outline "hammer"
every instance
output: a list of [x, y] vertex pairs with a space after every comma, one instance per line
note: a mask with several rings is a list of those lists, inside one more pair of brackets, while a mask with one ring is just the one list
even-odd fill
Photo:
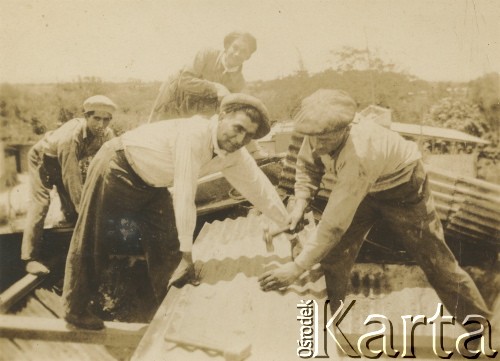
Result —
[[[273, 238], [278, 235], [284, 232], [289, 231], [289, 225], [287, 225], [271, 232], [268, 226], [265, 227], [264, 230], [263, 238], [266, 244], [266, 248], [267, 252], [272, 252], [274, 251]], [[302, 223], [304, 226], [308, 224], [309, 220], [308, 219], [304, 219]]]

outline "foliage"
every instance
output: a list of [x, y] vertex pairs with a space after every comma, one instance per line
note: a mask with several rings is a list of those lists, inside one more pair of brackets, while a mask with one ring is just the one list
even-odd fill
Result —
[[346, 46], [337, 51], [331, 51], [330, 53], [332, 58], [330, 62], [335, 66], [337, 71], [341, 72], [357, 70], [369, 70], [381, 72], [393, 72], [397, 71], [397, 67], [394, 63], [389, 63], [380, 58], [378, 54], [367, 49], [357, 49]]
[[[359, 111], [371, 104], [383, 106], [391, 109], [394, 122], [420, 123], [424, 120], [436, 125], [451, 127], [493, 140], [498, 139], [500, 134], [500, 109], [499, 74], [489, 74], [468, 83], [436, 82], [423, 81], [398, 69], [397, 65], [384, 60], [375, 52], [343, 47], [340, 51], [332, 52], [332, 68], [316, 74], [310, 74], [303, 68], [294, 75], [268, 81], [260, 81], [249, 83], [244, 91], [263, 99], [269, 109], [273, 121], [288, 121], [302, 99], [320, 88], [338, 88], [348, 92], [357, 100]], [[110, 126], [119, 134], [146, 122], [160, 87], [160, 82], [143, 83], [137, 79], [122, 83], [110, 83], [94, 77], [86, 77], [70, 83], [52, 84], [0, 85], [0, 140], [11, 142], [34, 142], [45, 132], [74, 117], [82, 116], [82, 103], [89, 96], [100, 94], [110, 97], [119, 107]]]
[[464, 99], [453, 97], [446, 97], [431, 107], [430, 112], [425, 116], [424, 123], [440, 127], [455, 129], [473, 135], [480, 138], [488, 132], [488, 125], [483, 114], [481, 113], [478, 105]]
[[55, 129], [61, 124], [75, 117], [83, 116], [82, 104], [85, 99], [93, 95], [102, 94], [112, 99], [119, 107], [110, 126], [119, 134], [140, 124], [147, 120], [152, 104], [160, 85], [159, 83], [144, 83], [137, 81], [122, 83], [106, 83], [97, 78], [83, 78], [71, 83], [18, 85], [4, 84], [0, 85], [0, 128], [1, 140], [14, 143], [34, 142], [48, 130]]

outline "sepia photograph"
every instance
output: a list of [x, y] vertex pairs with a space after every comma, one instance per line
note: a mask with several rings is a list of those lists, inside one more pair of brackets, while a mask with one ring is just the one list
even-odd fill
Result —
[[398, 359], [436, 360], [496, 359], [500, 345], [500, 2], [491, 0], [0, 0], [0, 337], [0, 361], [286, 361], [306, 359]]

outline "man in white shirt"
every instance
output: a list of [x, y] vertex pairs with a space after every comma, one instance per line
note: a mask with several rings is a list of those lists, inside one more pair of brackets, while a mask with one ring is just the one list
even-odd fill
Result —
[[[160, 303], [166, 293], [169, 280], [180, 261], [182, 251], [181, 276], [192, 269], [191, 249], [196, 221], [195, 197], [198, 177], [220, 171], [236, 189], [266, 215], [281, 225], [288, 223], [288, 214], [274, 187], [257, 165], [244, 147], [250, 140], [262, 137], [270, 131], [268, 111], [260, 100], [248, 95], [236, 93], [226, 96], [222, 101], [220, 114], [210, 119], [198, 116], [186, 119], [172, 119], [140, 126], [105, 144], [96, 156], [89, 169], [87, 181], [82, 196], [79, 218], [74, 231], [67, 260], [63, 296], [66, 321], [81, 328], [98, 329], [104, 327], [103, 322], [87, 309], [91, 294], [96, 291], [98, 271], [105, 263], [109, 245], [106, 239], [110, 225], [120, 223], [123, 219], [132, 220], [137, 223], [151, 281], [157, 299]], [[173, 187], [172, 196], [166, 187]], [[170, 226], [175, 216], [175, 227]]]
[[413, 255], [449, 312], [453, 312], [461, 323], [468, 314], [491, 315], [486, 304], [470, 276], [462, 269], [445, 243], [443, 229], [435, 209], [428, 185], [427, 176], [421, 162], [421, 155], [415, 143], [406, 140], [396, 133], [374, 123], [352, 124], [356, 109], [356, 102], [344, 91], [322, 89], [302, 101], [301, 108], [296, 117], [295, 131], [306, 136], [298, 155], [295, 189], [296, 202], [291, 213], [291, 230], [303, 216], [305, 208], [318, 191], [321, 179], [327, 168], [335, 175], [335, 182], [314, 238], [308, 241], [295, 260], [277, 269], [264, 273], [259, 279], [263, 290], [278, 289], [290, 285], [306, 270], [320, 261], [325, 274], [328, 295], [332, 311], [336, 310], [346, 294], [349, 276], [365, 236], [376, 222], [382, 220], [396, 233], [408, 252]]

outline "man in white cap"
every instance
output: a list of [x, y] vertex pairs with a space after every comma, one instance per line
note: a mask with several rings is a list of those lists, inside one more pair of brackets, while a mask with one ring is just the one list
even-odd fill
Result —
[[[110, 246], [109, 235], [113, 228], [124, 220], [128, 223], [135, 222], [140, 233], [139, 237], [146, 259], [150, 281], [158, 303], [164, 298], [171, 277], [176, 269], [175, 280], [191, 281], [194, 273], [191, 252], [196, 221], [195, 196], [199, 177], [220, 171], [237, 190], [267, 216], [283, 226], [288, 222], [288, 214], [273, 185], [257, 165], [244, 146], [253, 139], [262, 137], [270, 131], [268, 111], [260, 100], [248, 95], [235, 93], [227, 96], [222, 100], [220, 113], [210, 118], [199, 116], [161, 121], [140, 126], [106, 143], [97, 154], [91, 165], [83, 191], [79, 217], [73, 234], [67, 259], [63, 292], [63, 299], [66, 321], [78, 327], [90, 329], [99, 329], [105, 327], [103, 321], [88, 310], [89, 303], [98, 288], [101, 271], [106, 262]], [[173, 187], [171, 195], [167, 187]]]
[[112, 130], [107, 127], [117, 106], [108, 98], [102, 95], [97, 95], [86, 99], [83, 105], [84, 117], [71, 119], [55, 130], [45, 134], [43, 138], [32, 147], [28, 154], [28, 162], [30, 178], [31, 198], [23, 235], [21, 257], [26, 263], [26, 272], [38, 275], [49, 274], [49, 269], [41, 261], [42, 239], [43, 227], [50, 203], [50, 191], [55, 185], [61, 202], [61, 209], [68, 223], [75, 223], [87, 166], [90, 160], [98, 151], [102, 144], [114, 136]]
[[445, 242], [442, 226], [434, 207], [420, 153], [415, 143], [404, 139], [399, 134], [374, 123], [352, 124], [356, 109], [356, 102], [344, 91], [321, 89], [302, 101], [301, 108], [295, 118], [295, 130], [305, 137], [298, 155], [295, 189], [296, 202], [291, 213], [291, 230], [303, 216], [307, 205], [316, 194], [326, 169], [331, 170], [335, 177], [335, 183], [318, 227], [316, 236], [305, 244], [301, 253], [291, 262], [261, 275], [259, 279], [262, 289], [269, 290], [278, 289], [290, 285], [306, 270], [320, 261], [325, 274], [328, 295], [332, 311], [336, 310], [346, 294], [349, 276], [365, 236], [375, 223], [382, 220], [397, 232], [398, 238], [422, 269], [449, 312], [453, 312], [461, 323], [468, 314], [478, 314], [487, 317], [491, 315], [486, 304], [472, 279], [460, 266]]

